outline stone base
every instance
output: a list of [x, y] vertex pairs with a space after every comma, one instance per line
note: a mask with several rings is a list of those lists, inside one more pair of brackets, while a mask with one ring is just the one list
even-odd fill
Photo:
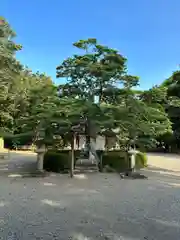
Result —
[[98, 165], [96, 161], [94, 160], [90, 160], [85, 158], [83, 159], [78, 159], [76, 162], [76, 166], [97, 166]]
[[22, 173], [22, 177], [24, 178], [29, 177], [46, 177], [50, 175], [50, 173], [43, 171], [36, 171], [36, 172]]
[[75, 166], [75, 172], [81, 173], [84, 172], [98, 172], [99, 170], [97, 162], [93, 161], [91, 161], [88, 159], [78, 159]]
[[126, 173], [120, 173], [120, 178], [123, 179], [147, 179], [149, 178], [144, 175], [136, 172], [128, 172]]

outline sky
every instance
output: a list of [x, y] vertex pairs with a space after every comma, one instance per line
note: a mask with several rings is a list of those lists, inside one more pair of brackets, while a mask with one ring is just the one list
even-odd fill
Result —
[[148, 89], [154, 85], [159, 84], [165, 79], [171, 75], [171, 73], [179, 68], [180, 60], [180, 33], [179, 29], [180, 23], [180, 17], [179, 13], [180, 5], [180, 0], [50, 0], [31, 0], [27, 1], [21, 0], [0, 0], [0, 14], [7, 19], [17, 34], [16, 42], [23, 44], [23, 50], [16, 55], [18, 59], [34, 71], [44, 72], [51, 77], [56, 84], [60, 83], [65, 80], [56, 79], [56, 68], [62, 61], [76, 52], [76, 50], [71, 44], [81, 39], [97, 38], [100, 43], [119, 50], [120, 53], [128, 59], [127, 64], [129, 74], [140, 76], [140, 89]]

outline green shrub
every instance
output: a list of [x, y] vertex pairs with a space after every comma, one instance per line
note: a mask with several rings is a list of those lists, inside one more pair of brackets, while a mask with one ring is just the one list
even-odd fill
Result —
[[[130, 168], [130, 156], [127, 152], [113, 151], [108, 151], [110, 152], [106, 152], [103, 154], [102, 161], [103, 167], [107, 165], [119, 172], [122, 171], [124, 171]], [[136, 155], [136, 168], [138, 169], [143, 168], [147, 166], [147, 157], [146, 153], [138, 152]]]
[[69, 151], [61, 153], [63, 152], [58, 152], [49, 151], [45, 154], [44, 159], [44, 169], [47, 171], [57, 172], [61, 172], [69, 168], [69, 160], [70, 154], [69, 156]]
[[147, 154], [142, 152], [138, 152], [136, 155], [136, 168], [138, 169], [143, 168], [147, 166]]
[[[71, 150], [53, 150], [51, 149], [45, 154], [44, 159], [44, 169], [47, 171], [58, 172], [62, 172], [68, 169], [69, 169], [70, 163], [71, 154]], [[74, 165], [76, 161], [77, 160], [80, 153], [80, 151], [78, 150], [74, 152], [75, 157], [74, 161]]]
[[[69, 169], [70, 164], [71, 152], [70, 150], [62, 150], [56, 151], [50, 150], [45, 154], [44, 159], [44, 169], [48, 171], [57, 172], [62, 172], [68, 169]], [[130, 155], [126, 152], [116, 151], [110, 151], [108, 152], [104, 152], [102, 156], [102, 163], [103, 167], [108, 166], [118, 172], [123, 171], [129, 169], [129, 163], [130, 163], [129, 159]], [[144, 153], [140, 152], [136, 154], [136, 168], [139, 169], [144, 167], [147, 166], [147, 155]], [[78, 158], [80, 154], [80, 150], [76, 150], [78, 151], [75, 151], [75, 163]], [[103, 153], [99, 151], [97, 154], [99, 157]]]
[[107, 165], [119, 172], [119, 171], [123, 171], [128, 169], [127, 168], [129, 167], [128, 155], [127, 152], [113, 151], [108, 151], [110, 152], [106, 152], [103, 154], [102, 161], [103, 167]]

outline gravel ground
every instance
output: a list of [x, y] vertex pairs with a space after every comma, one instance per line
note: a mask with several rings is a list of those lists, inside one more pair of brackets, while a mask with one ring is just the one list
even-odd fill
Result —
[[[11, 178], [1, 175], [0, 178], [1, 183], [0, 188], [0, 239], [8, 240], [13, 239], [24, 240], [43, 239], [47, 240], [54, 239], [73, 239], [80, 240], [87, 239], [138, 240], [161, 240], [180, 240], [180, 178], [176, 172], [159, 169], [151, 168], [144, 173], [150, 178], [147, 180], [120, 180], [119, 176], [114, 174], [103, 174], [97, 173], [85, 175], [80, 178], [71, 179], [66, 175], [54, 175], [44, 178]], [[17, 165], [14, 160], [14, 166], [24, 166], [22, 158], [14, 154]], [[27, 161], [30, 166], [35, 163], [35, 159], [31, 155]]]
[[0, 239], [22, 239], [26, 240], [41, 239], [123, 239], [127, 240], [146, 239], [152, 240], [156, 239], [160, 240], [179, 239], [180, 233], [180, 180], [177, 180], [177, 176], [163, 176], [155, 173], [147, 180], [120, 180], [118, 176], [113, 174], [90, 174], [83, 179], [71, 179], [66, 175], [55, 175], [45, 178], [15, 178], [0, 177], [1, 184], [0, 187]]
[[[37, 166], [36, 160], [37, 158], [35, 153], [30, 153], [16, 152], [10, 151], [9, 153], [6, 149], [5, 154], [5, 159], [0, 158], [0, 175], [2, 175], [4, 173], [23, 172], [27, 172], [36, 170], [36, 166]], [[5, 151], [1, 151], [0, 149], [0, 154], [1, 154]]]

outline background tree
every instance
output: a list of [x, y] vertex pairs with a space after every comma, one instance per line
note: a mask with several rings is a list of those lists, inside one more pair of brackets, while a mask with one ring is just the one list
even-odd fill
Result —
[[15, 34], [8, 23], [7, 23], [5, 19], [1, 17], [0, 20], [0, 104], [1, 108], [0, 117], [0, 126], [1, 132], [7, 131], [8, 130], [12, 130], [9, 128], [11, 128], [13, 120], [10, 114], [10, 113], [13, 109], [13, 104], [14, 96], [11, 91], [11, 89], [14, 84], [15, 78], [19, 73], [21, 67], [20, 63], [16, 60], [15, 55], [16, 51], [20, 50], [21, 46], [16, 44], [13, 41], [14, 36], [15, 38]]
[[173, 72], [172, 76], [164, 81], [162, 85], [163, 87], [167, 89], [167, 99], [168, 103], [166, 107], [166, 110], [168, 114], [170, 121], [171, 119], [173, 131], [173, 135], [168, 138], [167, 146], [175, 147], [176, 149], [180, 149], [180, 123], [179, 125], [180, 121], [180, 71], [175, 71], [177, 72]]

